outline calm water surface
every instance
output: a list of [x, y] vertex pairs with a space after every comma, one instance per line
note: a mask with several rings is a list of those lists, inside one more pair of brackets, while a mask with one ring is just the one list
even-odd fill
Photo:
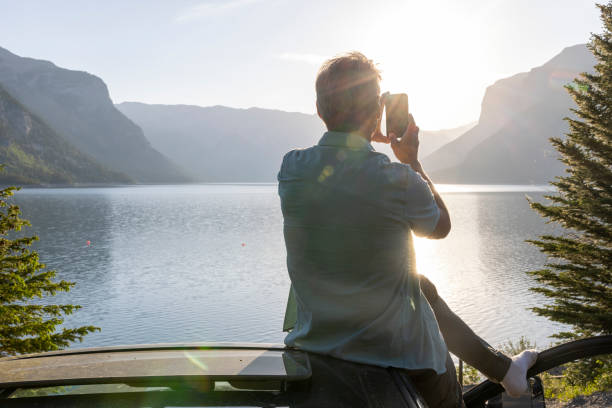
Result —
[[[289, 285], [282, 232], [282, 219], [276, 185], [252, 185], [137, 186], [133, 187], [72, 189], [25, 189], [17, 193], [15, 199], [41, 240], [35, 245], [47, 267], [57, 269], [59, 278], [78, 282], [70, 294], [60, 294], [53, 300], [80, 304], [83, 308], [65, 320], [67, 326], [90, 324], [101, 327], [101, 332], [88, 335], [82, 343], [73, 347], [163, 342], [226, 341], [283, 342], [281, 327]], [[418, 270], [432, 279], [447, 302], [476, 332], [494, 345], [525, 335], [543, 347], [550, 343], [548, 336], [561, 328], [531, 313], [527, 308], [542, 304], [543, 298], [527, 290], [535, 283], [524, 272], [542, 267], [546, 258], [523, 240], [554, 230], [529, 208], [525, 195], [542, 201], [542, 189], [533, 187], [489, 186], [443, 186], [444, 198], [451, 212], [453, 230], [447, 239], [439, 241], [418, 239], [416, 243]]]

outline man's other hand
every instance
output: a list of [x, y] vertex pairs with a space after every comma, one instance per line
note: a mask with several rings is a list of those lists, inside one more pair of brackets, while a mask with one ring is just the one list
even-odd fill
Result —
[[391, 146], [395, 155], [400, 162], [411, 165], [414, 168], [418, 163], [418, 153], [419, 141], [418, 137], [419, 129], [416, 125], [413, 117], [410, 113], [408, 127], [400, 139], [398, 140], [395, 134], [392, 133], [389, 135]]

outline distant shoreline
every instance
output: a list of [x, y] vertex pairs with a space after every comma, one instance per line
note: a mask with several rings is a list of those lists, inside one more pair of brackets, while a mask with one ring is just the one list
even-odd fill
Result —
[[[277, 186], [278, 182], [194, 182], [190, 183], [178, 183], [166, 184], [162, 183], [118, 184], [111, 183], [107, 184], [63, 184], [23, 185], [17, 186], [23, 190], [27, 190], [42, 189], [46, 190], [63, 189], [100, 189], [123, 188], [171, 187], [187, 187], [210, 186]], [[442, 193], [450, 194], [455, 193], [489, 193], [512, 192], [551, 192], [555, 191], [554, 187], [544, 184], [447, 184], [441, 183], [436, 185], [437, 189]], [[3, 185], [4, 188], [10, 185]]]

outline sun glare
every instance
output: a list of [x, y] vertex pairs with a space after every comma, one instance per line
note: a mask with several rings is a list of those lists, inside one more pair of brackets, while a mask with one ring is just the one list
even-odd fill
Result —
[[413, 242], [416, 255], [417, 270], [419, 274], [422, 274], [434, 282], [442, 282], [439, 272], [440, 268], [436, 268], [435, 261], [435, 247], [436, 241], [429, 239], [414, 236]]
[[[436, 129], [454, 127], [478, 118], [480, 101], [486, 87], [495, 79], [486, 73], [486, 66], [476, 66], [473, 62], [483, 60], [484, 43], [486, 39], [480, 26], [469, 23], [476, 17], [461, 8], [452, 13], [440, 13], [438, 2], [411, 2], [400, 6], [396, 5], [381, 9], [375, 23], [370, 29], [371, 39], [365, 50], [366, 54], [379, 63], [383, 73], [381, 88], [393, 92], [408, 92], [410, 108], [422, 129]], [[442, 110], [446, 115], [439, 115]]]

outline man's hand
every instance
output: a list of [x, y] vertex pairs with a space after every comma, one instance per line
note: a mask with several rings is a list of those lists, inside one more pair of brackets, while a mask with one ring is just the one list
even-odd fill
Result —
[[418, 137], [419, 129], [416, 125], [413, 117], [410, 113], [409, 118], [409, 125], [399, 141], [395, 134], [391, 133], [389, 136], [391, 142], [391, 146], [395, 155], [400, 162], [411, 165], [415, 170], [419, 166], [418, 157], [418, 153], [419, 141]]
[[370, 138], [372, 142], [377, 142], [381, 143], [390, 144], [392, 140], [381, 132], [381, 127], [382, 115], [384, 107], [384, 100], [388, 94], [388, 91], [379, 97], [379, 109], [377, 121], [376, 130], [372, 133]]
[[391, 138], [386, 136], [382, 132], [381, 133], [380, 128], [371, 135], [371, 141], [374, 142], [389, 144], [391, 143]]

